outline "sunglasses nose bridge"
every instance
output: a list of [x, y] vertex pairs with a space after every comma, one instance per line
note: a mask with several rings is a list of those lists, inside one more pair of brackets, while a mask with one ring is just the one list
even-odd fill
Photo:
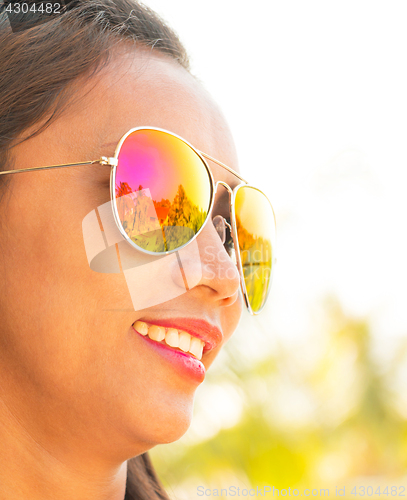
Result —
[[214, 187], [214, 193], [216, 196], [218, 186], [221, 185], [231, 194], [233, 193], [233, 191], [232, 189], [226, 182], [222, 181], [216, 181]]
[[[216, 181], [215, 183], [214, 181], [213, 199], [213, 201], [218, 193], [218, 186], [220, 185], [224, 187], [227, 191], [229, 194], [229, 200], [232, 199], [233, 195], [233, 189], [226, 182], [222, 181]], [[219, 214], [213, 213], [214, 204], [212, 201], [211, 215], [213, 220], [213, 218]], [[227, 221], [224, 218], [225, 222]]]

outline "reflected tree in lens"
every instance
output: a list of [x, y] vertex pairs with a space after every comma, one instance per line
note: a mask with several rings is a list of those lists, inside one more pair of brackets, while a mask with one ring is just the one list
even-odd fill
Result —
[[270, 240], [249, 232], [242, 224], [240, 219], [236, 214], [236, 222], [238, 237], [240, 255], [246, 289], [250, 304], [253, 311], [256, 312], [260, 310], [267, 296], [267, 292], [270, 284], [272, 263], [272, 244]]
[[168, 218], [165, 230], [166, 239], [169, 250], [177, 248], [187, 243], [199, 230], [202, 226], [206, 218], [207, 212], [192, 203], [188, 197], [183, 186], [179, 185], [177, 193], [169, 209]]
[[163, 252], [178, 248], [187, 243], [201, 228], [208, 213], [192, 203], [182, 185], [178, 185], [178, 190], [172, 202], [168, 199], [155, 200], [151, 198], [149, 190], [140, 185], [137, 191], [133, 191], [126, 183], [121, 182], [120, 185], [116, 185], [116, 196], [117, 210], [124, 229], [131, 240], [144, 249], [156, 253]]

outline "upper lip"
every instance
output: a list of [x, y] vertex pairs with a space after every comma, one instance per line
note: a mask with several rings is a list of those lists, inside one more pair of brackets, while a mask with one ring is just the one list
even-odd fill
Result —
[[156, 319], [140, 318], [140, 321], [168, 328], [173, 328], [187, 332], [192, 336], [200, 339], [205, 343], [203, 351], [205, 353], [217, 347], [223, 341], [223, 334], [219, 328], [205, 320], [198, 318], [187, 318], [177, 317], [179, 318]]

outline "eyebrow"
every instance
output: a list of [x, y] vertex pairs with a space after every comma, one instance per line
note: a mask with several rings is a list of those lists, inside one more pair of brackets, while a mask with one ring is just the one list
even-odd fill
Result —
[[105, 143], [100, 146], [101, 148], [113, 146], [117, 146], [118, 142], [119, 141], [115, 141], [113, 142]]

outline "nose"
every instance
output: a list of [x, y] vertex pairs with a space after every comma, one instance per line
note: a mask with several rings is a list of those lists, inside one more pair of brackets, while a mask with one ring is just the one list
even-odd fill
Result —
[[240, 276], [236, 265], [227, 252], [224, 246], [223, 233], [221, 235], [219, 216], [215, 216], [215, 221], [209, 220], [197, 238], [197, 241], [200, 255], [202, 274], [201, 278], [197, 286], [204, 295], [206, 299], [221, 306], [226, 306], [231, 305], [237, 300], [240, 286]]

